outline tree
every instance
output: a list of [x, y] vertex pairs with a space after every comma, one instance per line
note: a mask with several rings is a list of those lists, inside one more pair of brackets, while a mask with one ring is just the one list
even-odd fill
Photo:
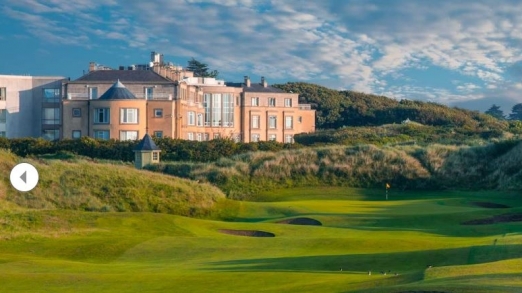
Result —
[[512, 112], [509, 116], [509, 119], [512, 120], [522, 120], [522, 103], [521, 103], [514, 105], [512, 108]]
[[505, 118], [503, 111], [500, 108], [500, 106], [498, 106], [495, 104], [494, 104], [484, 113], [490, 115], [500, 120], [504, 120]]
[[213, 70], [209, 72], [209, 69], [207, 64], [200, 62], [193, 58], [192, 59], [188, 61], [188, 65], [186, 69], [193, 72], [195, 77], [211, 77], [216, 78], [219, 74], [218, 70]]

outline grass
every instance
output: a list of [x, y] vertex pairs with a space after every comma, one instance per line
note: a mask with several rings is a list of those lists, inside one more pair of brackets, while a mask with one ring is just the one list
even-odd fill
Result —
[[[73, 210], [36, 210], [17, 207], [10, 210], [11, 203], [1, 200], [0, 209], [0, 283], [4, 292], [279, 292], [395, 292], [421, 290], [456, 292], [521, 292], [522, 278], [519, 269], [522, 264], [522, 223], [501, 223], [493, 225], [461, 226], [460, 222], [508, 212], [522, 212], [522, 199], [517, 193], [499, 192], [412, 192], [390, 191], [390, 199], [386, 201], [382, 190], [356, 189], [336, 187], [318, 187], [275, 190], [261, 194], [256, 201], [238, 202], [237, 217], [230, 221], [191, 218], [170, 214], [139, 212], [89, 212]], [[275, 238], [250, 238], [219, 233], [218, 229], [259, 230], [275, 233]], [[322, 222], [323, 226], [305, 226], [276, 224], [278, 220], [297, 216], [310, 217]], [[489, 209], [473, 205], [474, 201], [491, 202], [508, 205], [511, 209]], [[393, 273], [385, 276], [379, 272], [389, 270]]]
[[[8, 152], [0, 150], [0, 199], [4, 199], [21, 207], [36, 209], [64, 209], [108, 212], [113, 211], [124, 212], [128, 211], [139, 212], [151, 212], [166, 213], [197, 217], [221, 217], [222, 212], [226, 214], [234, 208], [226, 202], [225, 195], [217, 188], [209, 184], [200, 184], [194, 181], [150, 172], [136, 170], [132, 165], [120, 164], [96, 163], [79, 158], [69, 161], [62, 160], [20, 159]], [[9, 182], [10, 170], [19, 162], [26, 162], [34, 165], [39, 172], [39, 187], [27, 193], [19, 192], [12, 188]], [[228, 205], [227, 209], [223, 208]]]
[[425, 146], [413, 145], [378, 146], [370, 145], [342, 146], [328, 146], [280, 151], [276, 153], [266, 152], [255, 152], [238, 155], [206, 163], [180, 162], [168, 162], [149, 167], [151, 170], [203, 182], [209, 182], [217, 186], [227, 194], [228, 198], [242, 200], [253, 200], [260, 193], [275, 189], [304, 187], [337, 186], [369, 188], [378, 188], [389, 182], [395, 189], [408, 190], [446, 190], [450, 189], [469, 190], [522, 190], [522, 172], [519, 167], [522, 161], [522, 144], [520, 140], [506, 140], [482, 145], [472, 146], [462, 145], [458, 146], [434, 145]]

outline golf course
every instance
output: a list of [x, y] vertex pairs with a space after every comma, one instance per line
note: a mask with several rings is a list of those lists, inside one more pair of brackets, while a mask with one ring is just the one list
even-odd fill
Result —
[[352, 292], [522, 292], [522, 286], [522, 221], [522, 198], [518, 192], [455, 191], [423, 192], [393, 190], [393, 185], [386, 201], [384, 189], [361, 189], [341, 187], [305, 187], [274, 190], [259, 194], [255, 201], [228, 201], [224, 208], [236, 208], [235, 217], [226, 220], [206, 219], [151, 212], [92, 212], [71, 210], [23, 208], [3, 199], [0, 205], [0, 292]]

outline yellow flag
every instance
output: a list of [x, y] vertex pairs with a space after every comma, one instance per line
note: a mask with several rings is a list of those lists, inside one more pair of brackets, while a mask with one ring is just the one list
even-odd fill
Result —
[[386, 184], [386, 189], [392, 188], [391, 187], [387, 182]]

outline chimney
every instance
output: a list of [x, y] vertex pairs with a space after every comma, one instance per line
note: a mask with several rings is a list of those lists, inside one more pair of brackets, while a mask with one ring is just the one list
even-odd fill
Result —
[[96, 66], [95, 62], [89, 62], [89, 72], [94, 71], [96, 70]]
[[267, 83], [264, 77], [261, 77], [261, 83], [263, 87], [267, 87]]
[[250, 79], [249, 76], [244, 76], [244, 83], [246, 87], [250, 87], [251, 85]]

